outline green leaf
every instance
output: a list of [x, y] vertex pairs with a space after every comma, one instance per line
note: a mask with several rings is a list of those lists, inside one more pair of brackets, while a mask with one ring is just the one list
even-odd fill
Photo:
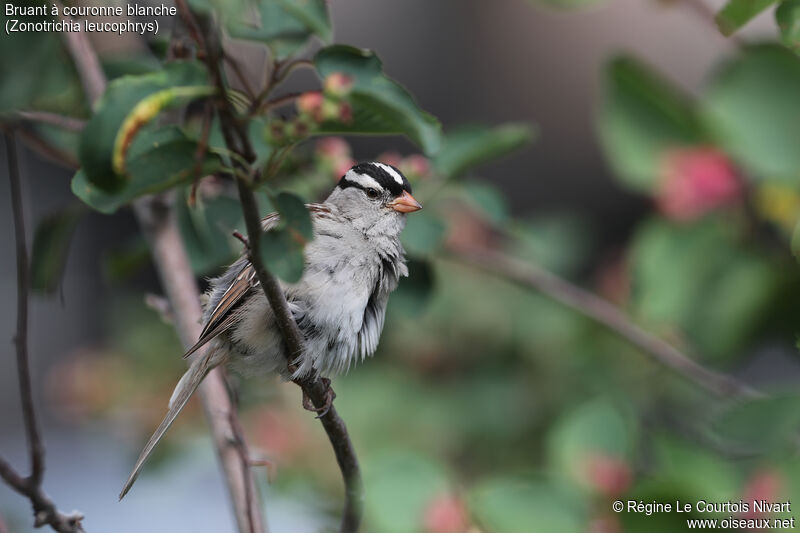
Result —
[[423, 209], [407, 217], [406, 227], [401, 235], [401, 239], [406, 250], [411, 254], [421, 256], [429, 256], [437, 251], [444, 237], [445, 231], [445, 224], [432, 212]]
[[800, 58], [783, 47], [775, 45], [764, 45], [748, 49], [727, 64], [713, 82], [704, 99], [704, 116], [710, 130], [719, 144], [750, 172], [753, 178], [797, 182], [800, 178], [800, 110], [800, 101], [797, 97], [800, 87]]
[[372, 134], [376, 135], [391, 134], [405, 135], [424, 150], [425, 154], [433, 154], [439, 149], [441, 138], [441, 129], [437, 120], [429, 114], [421, 110], [405, 88], [384, 75], [381, 61], [373, 52], [342, 45], [335, 45], [321, 49], [315, 57], [314, 62], [321, 77], [325, 78], [334, 73], [342, 73], [352, 78], [355, 83], [348, 98], [353, 108], [353, 121], [348, 124], [336, 122], [326, 122], [319, 128], [318, 133], [357, 134]]
[[188, 206], [188, 190], [183, 190], [175, 207], [178, 226], [194, 272], [201, 275], [213, 273], [223, 266], [231, 262], [242, 247], [241, 243], [232, 236], [233, 230], [243, 226], [243, 216], [239, 202], [234, 198], [222, 195], [206, 199], [199, 197], [194, 209]]
[[521, 148], [532, 142], [535, 137], [535, 130], [532, 126], [525, 124], [506, 124], [501, 126], [490, 128], [478, 126], [470, 126], [461, 128], [446, 134], [441, 148], [432, 159], [433, 167], [438, 174], [448, 178], [455, 178], [471, 168], [504, 156]]
[[631, 58], [623, 57], [614, 60], [606, 67], [603, 99], [598, 117], [600, 139], [607, 158], [613, 170], [622, 183], [636, 190], [647, 192], [651, 190], [657, 181], [661, 160], [666, 151], [674, 148], [692, 145], [702, 141], [703, 137], [691, 101], [683, 94], [642, 64]]
[[175, 105], [212, 92], [212, 88], [206, 84], [207, 76], [203, 66], [196, 62], [175, 62], [167, 65], [163, 70], [138, 76], [124, 76], [111, 82], [82, 133], [79, 153], [83, 172], [90, 183], [105, 191], [115, 191], [125, 186], [127, 181], [133, 181], [126, 163], [128, 151], [139, 130], [167, 106]]
[[49, 293], [54, 291], [60, 284], [65, 267], [73, 234], [78, 223], [84, 214], [84, 210], [73, 207], [51, 214], [40, 221], [36, 228], [32, 249], [31, 268], [31, 288]]
[[718, 14], [716, 18], [717, 25], [722, 33], [727, 36], [733, 33], [739, 29], [752, 19], [779, 0], [729, 0]]
[[143, 53], [140, 55], [135, 55], [128, 52], [124, 54], [118, 54], [108, 57], [104, 56], [101, 58], [103, 70], [108, 80], [113, 80], [120, 77], [128, 75], [142, 75], [157, 72], [161, 67], [159, 60], [149, 53]]
[[509, 220], [509, 211], [507, 203], [502, 193], [493, 185], [486, 183], [468, 182], [461, 185], [462, 191], [467, 202], [481, 213], [483, 213], [492, 224], [503, 224]]
[[583, 484], [588, 482], [587, 462], [598, 456], [606, 456], [624, 460], [628, 460], [634, 448], [634, 434], [630, 420], [611, 403], [604, 400], [594, 400], [585, 404], [568, 414], [556, 424], [548, 439], [548, 451], [551, 463], [558, 473], [573, 481]]
[[624, 512], [619, 514], [624, 531], [645, 531], [657, 533], [672, 533], [686, 530], [686, 518], [726, 518], [730, 513], [697, 512], [695, 505], [691, 513], [675, 513], [674, 501], [695, 502], [701, 499], [708, 502], [738, 501], [745, 489], [741, 486], [741, 469], [734, 466], [730, 456], [722, 457], [711, 453], [697, 442], [682, 441], [656, 432], [648, 436], [652, 440], [647, 476], [639, 482], [633, 490], [625, 495], [625, 500], [649, 502], [673, 502], [673, 511], [649, 516], [645, 513]]
[[633, 305], [638, 315], [651, 325], [669, 329], [675, 326], [688, 333], [703, 355], [719, 358], [735, 356], [758, 324], [762, 314], [768, 308], [781, 279], [773, 265], [759, 254], [742, 246], [731, 223], [721, 218], [708, 217], [692, 225], [671, 223], [664, 220], [654, 220], [642, 226], [633, 240], [630, 262], [633, 288]]
[[741, 473], [736, 469], [731, 467], [730, 457], [719, 457], [694, 443], [678, 440], [670, 436], [654, 435], [653, 469], [661, 482], [669, 482], [685, 497], [690, 500], [703, 499], [709, 502], [737, 499], [741, 493]]
[[433, 498], [444, 493], [447, 488], [446, 477], [442, 467], [425, 457], [406, 451], [387, 451], [371, 459], [365, 469], [366, 478], [365, 483], [370, 489], [366, 502], [366, 514], [375, 531], [387, 533], [417, 533], [423, 521], [426, 508]]
[[721, 438], [725, 446], [735, 445], [749, 452], [763, 453], [778, 447], [787, 447], [792, 445], [797, 431], [800, 427], [800, 398], [794, 395], [781, 395], [773, 397], [753, 399], [735, 403], [729, 406], [721, 413], [714, 416], [711, 430], [717, 438]]
[[326, 2], [323, 0], [278, 0], [278, 2], [285, 11], [304, 23], [310, 30], [324, 42], [327, 43], [332, 40], [332, 29], [330, 23]]
[[[248, 121], [248, 132], [256, 158], [252, 167], [261, 168], [267, 162], [273, 150], [272, 146], [268, 143], [265, 134], [267, 128], [265, 119], [256, 117]], [[210, 127], [208, 139], [208, 147], [224, 154], [229, 153], [220, 125], [218, 117], [215, 116]], [[197, 121], [191, 124], [192, 133], [192, 137], [199, 138], [202, 131], [202, 121]]]
[[[197, 144], [186, 137], [177, 127], [169, 126], [158, 130], [145, 132], [139, 135], [130, 150], [128, 169], [130, 177], [119, 190], [110, 192], [102, 189], [90, 181], [83, 169], [78, 171], [72, 179], [72, 192], [90, 206], [103, 213], [111, 213], [140, 196], [159, 192], [192, 180], [195, 174]], [[199, 166], [199, 175], [203, 176], [218, 171], [223, 164], [216, 153], [207, 153], [204, 159]]]
[[232, 37], [263, 42], [277, 59], [283, 59], [296, 52], [304, 46], [312, 35], [317, 36], [324, 44], [332, 41], [332, 30], [325, 0], [263, 0], [253, 3], [241, 0], [215, 1], [222, 13], [225, 25]]
[[285, 227], [277, 227], [262, 234], [260, 242], [260, 253], [262, 260], [269, 271], [286, 282], [293, 283], [299, 281], [303, 274], [304, 264], [303, 243]]
[[637, 484], [632, 491], [626, 493], [623, 501], [627, 504], [628, 500], [647, 502], [671, 502], [673, 511], [649, 515], [645, 512], [623, 512], [618, 515], [621, 523], [621, 531], [657, 533], [673, 533], [687, 529], [687, 519], [703, 519], [712, 518], [706, 513], [699, 513], [693, 504], [690, 512], [677, 512], [675, 503], [680, 501], [681, 509], [685, 511], [684, 502], [695, 502], [699, 499], [706, 499], [707, 497], [693, 493], [687, 493], [681, 485], [669, 480], [664, 480], [658, 475]]
[[[72, 62], [62, 43], [61, 35], [56, 32], [30, 32], [14, 32], [3, 35], [0, 56], [0, 112], [23, 110], [35, 110], [48, 111], [75, 116], [83, 116], [88, 110], [80, 80]], [[4, 9], [0, 15], [0, 23], [5, 30], [7, 20], [12, 18], [29, 23], [51, 21], [52, 17], [31, 16], [19, 17], [5, 16]], [[13, 5], [42, 5], [37, 2], [14, 2]]]
[[472, 508], [480, 524], [488, 531], [495, 533], [519, 533], [542, 532], [577, 533], [588, 530], [582, 510], [576, 503], [575, 497], [541, 481], [510, 478], [501, 478], [482, 482], [473, 490]]
[[775, 11], [776, 22], [780, 30], [781, 39], [785, 46], [796, 52], [800, 51], [800, 0], [783, 0]]
[[310, 241], [313, 237], [313, 228], [310, 214], [305, 204], [301, 198], [293, 193], [286, 192], [282, 192], [275, 196], [274, 201], [275, 207], [280, 215], [281, 226], [297, 233], [296, 237], [300, 237], [302, 241]]

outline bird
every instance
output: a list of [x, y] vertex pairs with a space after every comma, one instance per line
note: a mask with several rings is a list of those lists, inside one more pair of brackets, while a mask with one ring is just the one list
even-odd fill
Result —
[[[188, 357], [207, 345], [207, 350], [194, 359], [174, 389], [166, 415], [143, 449], [119, 496], [120, 501], [131, 488], [147, 459], [209, 371], [222, 364], [244, 375], [278, 374], [285, 379], [302, 379], [317, 373], [329, 383], [330, 377], [348, 370], [353, 364], [375, 353], [383, 327], [389, 295], [397, 288], [400, 278], [408, 276], [405, 252], [399, 238], [405, 226], [407, 214], [420, 210], [422, 206], [412, 195], [412, 188], [406, 177], [395, 166], [373, 161], [358, 163], [346, 172], [323, 203], [307, 204], [312, 220], [313, 238], [306, 244], [303, 275], [296, 283], [280, 283], [289, 308], [303, 337], [304, 352], [288, 366], [286, 350], [271, 308], [247, 255], [243, 253], [221, 276], [210, 280], [202, 320], [203, 328], [197, 341], [183, 356]], [[271, 231], [281, 220], [276, 212], [261, 219], [262, 231]]]

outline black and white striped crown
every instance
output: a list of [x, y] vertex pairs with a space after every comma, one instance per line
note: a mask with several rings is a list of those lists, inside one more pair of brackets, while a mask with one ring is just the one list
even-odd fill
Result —
[[378, 162], [362, 162], [352, 167], [341, 179], [338, 184], [339, 188], [356, 187], [365, 190], [372, 188], [380, 191], [387, 190], [394, 196], [399, 196], [405, 191], [411, 194], [412, 192], [411, 185], [405, 177], [396, 167]]

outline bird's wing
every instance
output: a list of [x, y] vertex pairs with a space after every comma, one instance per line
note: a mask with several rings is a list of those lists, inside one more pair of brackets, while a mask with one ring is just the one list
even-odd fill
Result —
[[[249, 261], [245, 261], [240, 271], [209, 316], [197, 342], [184, 354], [184, 358], [189, 356], [211, 340], [231, 327], [236, 320], [236, 315], [233, 311], [246, 299], [246, 295], [259, 284], [254, 267]], [[278, 225], [280, 219], [278, 213], [271, 213], [262, 219], [262, 230], [266, 232]], [[312, 217], [329, 214], [331, 209], [321, 204], [306, 204]]]

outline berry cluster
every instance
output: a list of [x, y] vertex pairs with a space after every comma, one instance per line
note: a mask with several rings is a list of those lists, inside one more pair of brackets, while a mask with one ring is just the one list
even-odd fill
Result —
[[284, 120], [276, 119], [271, 121], [267, 133], [267, 139], [270, 144], [277, 145], [286, 145], [306, 138], [318, 129], [320, 125], [326, 122], [351, 123], [353, 119], [352, 107], [348, 99], [353, 87], [353, 81], [351, 77], [341, 73], [333, 73], [324, 80], [323, 91], [311, 91], [303, 93], [296, 98], [297, 115], [291, 120]]

